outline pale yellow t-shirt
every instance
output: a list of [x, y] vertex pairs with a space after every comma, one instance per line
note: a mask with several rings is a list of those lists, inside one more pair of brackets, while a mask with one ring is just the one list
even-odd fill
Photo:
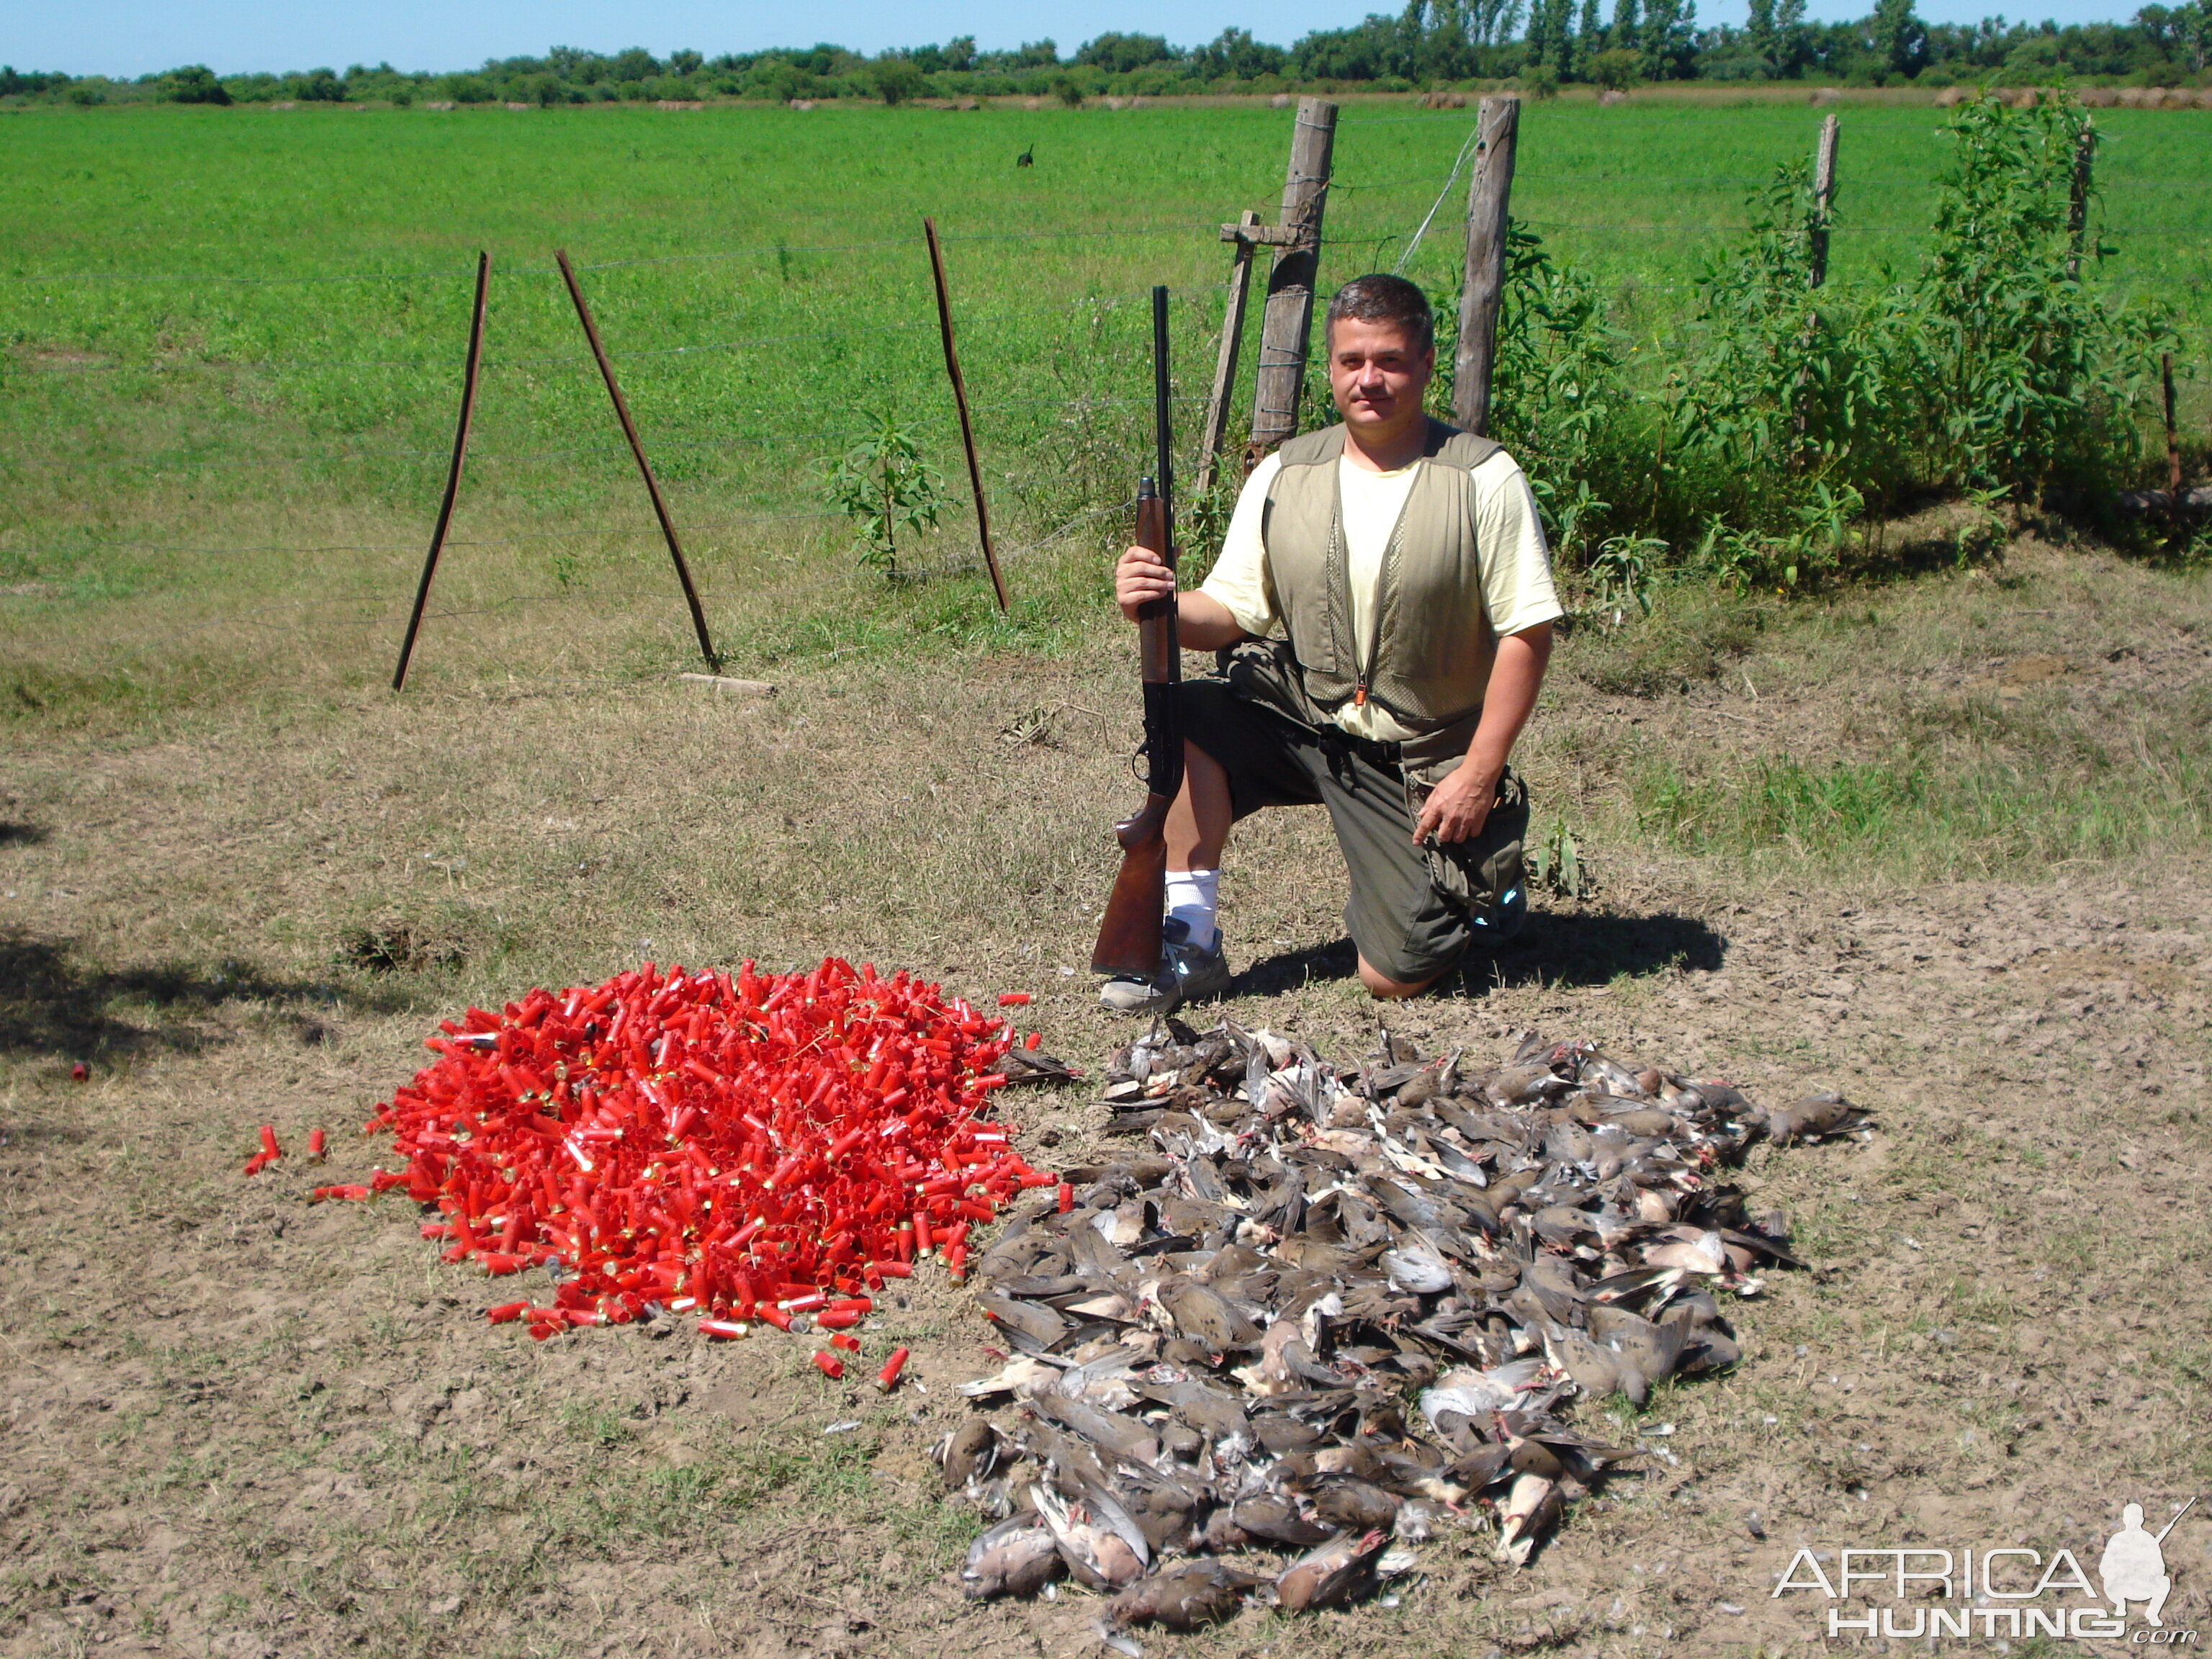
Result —
[[[1485, 461], [1470, 474], [1482, 568], [1484, 607], [1493, 630], [1500, 638], [1562, 617], [1540, 519], [1524, 474], [1502, 450]], [[1343, 457], [1338, 463], [1352, 635], [1364, 648], [1382, 557], [1420, 463], [1389, 473], [1375, 473]], [[1258, 637], [1279, 630], [1280, 615], [1272, 588], [1261, 529], [1267, 490], [1280, 468], [1279, 458], [1271, 453], [1255, 469], [1242, 491], [1218, 560], [1200, 590], [1222, 604], [1246, 633]], [[1413, 736], [1374, 702], [1358, 706], [1347, 701], [1331, 717], [1344, 731], [1379, 742], [1403, 741]]]

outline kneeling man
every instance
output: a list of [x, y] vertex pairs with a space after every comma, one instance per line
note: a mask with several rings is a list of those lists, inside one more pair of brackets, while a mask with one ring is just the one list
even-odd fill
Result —
[[[1266, 806], [1322, 805], [1328, 810], [1351, 878], [1344, 921], [1358, 951], [1360, 979], [1376, 997], [1406, 997], [1427, 988], [1474, 945], [1509, 938], [1525, 915], [1521, 853], [1528, 803], [1508, 757], [1536, 699], [1560, 614], [1538, 514], [1523, 474], [1498, 445], [1426, 416], [1422, 402], [1436, 368], [1432, 313], [1420, 289], [1395, 276], [1369, 275], [1340, 289], [1327, 311], [1329, 380], [1341, 423], [1289, 440], [1255, 470], [1242, 492], [1218, 561], [1201, 587], [1178, 598], [1182, 645], [1222, 652], [1222, 673], [1182, 684], [1186, 779], [1167, 822], [1168, 909], [1163, 962], [1152, 977], [1109, 979], [1100, 994], [1108, 1009], [1148, 1014], [1225, 990], [1231, 980], [1215, 911], [1219, 865], [1233, 822]], [[1125, 615], [1177, 592], [1174, 573], [1151, 550], [1131, 547], [1116, 565], [1116, 599]]]

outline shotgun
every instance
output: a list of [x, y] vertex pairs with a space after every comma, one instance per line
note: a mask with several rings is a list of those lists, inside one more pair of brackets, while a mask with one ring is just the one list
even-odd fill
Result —
[[[1158, 969], [1162, 955], [1167, 853], [1164, 833], [1167, 814], [1183, 782], [1183, 745], [1176, 701], [1180, 665], [1177, 601], [1172, 599], [1146, 605], [1138, 616], [1148, 794], [1138, 812], [1115, 827], [1123, 860], [1104, 911], [1091, 963], [1093, 972], [1149, 976]], [[1168, 362], [1167, 289], [1152, 289], [1157, 486], [1150, 477], [1139, 482], [1136, 544], [1158, 554], [1172, 573], [1177, 564], [1172, 527], [1171, 415]]]

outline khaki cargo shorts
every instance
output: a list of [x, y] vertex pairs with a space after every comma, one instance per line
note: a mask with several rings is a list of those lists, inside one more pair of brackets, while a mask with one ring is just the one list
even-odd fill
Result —
[[1470, 949], [1500, 944], [1518, 932], [1527, 912], [1522, 849], [1529, 816], [1525, 787], [1510, 767], [1500, 781], [1494, 805], [1480, 835], [1469, 842], [1415, 847], [1411, 837], [1429, 787], [1408, 778], [1395, 746], [1358, 738], [1327, 722], [1306, 699], [1285, 648], [1279, 641], [1255, 641], [1224, 654], [1222, 673], [1182, 683], [1180, 705], [1185, 738], [1225, 768], [1237, 819], [1267, 807], [1320, 805], [1328, 808], [1351, 879], [1344, 923], [1364, 958], [1379, 972], [1403, 983], [1427, 981], [1452, 968]]

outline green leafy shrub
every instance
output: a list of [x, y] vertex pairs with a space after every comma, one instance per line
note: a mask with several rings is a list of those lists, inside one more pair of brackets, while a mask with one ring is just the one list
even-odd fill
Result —
[[2069, 94], [2016, 110], [1986, 97], [1960, 105], [1948, 131], [1957, 149], [1954, 167], [1940, 183], [1933, 246], [1917, 288], [1928, 481], [1941, 487], [2008, 489], [2017, 501], [2037, 501], [2054, 482], [2082, 489], [2118, 484], [2142, 454], [2139, 410], [2158, 352], [2174, 344], [2165, 315], [2109, 304], [2074, 279], [2078, 259], [2067, 219], [2075, 152], [2090, 116]]
[[887, 410], [871, 413], [869, 431], [832, 466], [825, 489], [828, 500], [852, 520], [862, 563], [881, 567], [887, 579], [896, 582], [908, 577], [899, 564], [896, 535], [901, 527], [915, 531], [935, 527], [942, 503], [941, 479], [921, 456], [912, 434]]
[[[1501, 309], [1492, 376], [1492, 432], [1523, 465], [1557, 548], [1579, 565], [1623, 514], [1633, 514], [1643, 503], [1626, 504], [1639, 464], [1648, 474], [1651, 446], [1622, 374], [1623, 357], [1604, 317], [1599, 289], [1588, 277], [1553, 260], [1538, 236], [1516, 225], [1509, 228], [1505, 296]], [[1439, 296], [1440, 356], [1456, 349], [1457, 298]], [[1440, 397], [1439, 412], [1448, 412], [1448, 396]]]
[[1815, 209], [1807, 168], [1779, 168], [1773, 181], [1747, 204], [1751, 223], [1745, 244], [1710, 261], [1700, 275], [1694, 334], [1700, 345], [1689, 363], [1674, 415], [1679, 453], [1698, 462], [1725, 499], [1696, 503], [1706, 514], [1723, 513], [1742, 529], [1770, 529], [1796, 516], [1801, 497], [1848, 465], [1851, 475], [1842, 486], [1859, 495], [1895, 488], [1905, 469], [1892, 440], [1896, 426], [1887, 356], [1850, 317], [1839, 317], [1829, 295], [1811, 285]]

